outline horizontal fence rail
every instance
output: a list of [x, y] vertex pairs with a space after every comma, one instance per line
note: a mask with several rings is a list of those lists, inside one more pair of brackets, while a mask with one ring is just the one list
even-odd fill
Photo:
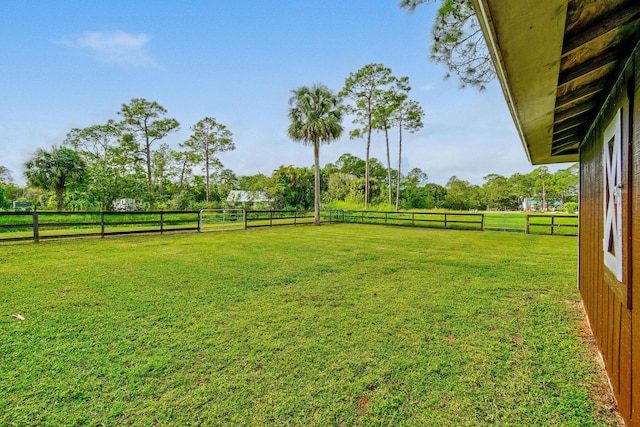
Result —
[[35, 211], [31, 212], [0, 212], [0, 241], [8, 241], [31, 240], [38, 242], [43, 239], [74, 237], [99, 236], [104, 237], [110, 235], [145, 233], [161, 233], [176, 231], [188, 231], [199, 230], [199, 211], [166, 211], [120, 212], [109, 211], [93, 212], [58, 212]]
[[484, 228], [484, 214], [480, 213], [450, 213], [426, 212], [358, 211], [343, 211], [342, 222], [368, 224], [394, 225], [418, 227], [429, 227], [451, 229], [477, 230], [482, 231]]
[[245, 228], [260, 227], [268, 227], [288, 225], [296, 225], [309, 224], [313, 223], [315, 213], [307, 211], [277, 210], [249, 210], [251, 211], [246, 211]]
[[[245, 228], [260, 227], [268, 227], [288, 225], [308, 225], [314, 223], [314, 211], [271, 210], [251, 210], [245, 212]], [[321, 223], [332, 223], [343, 222], [343, 218], [342, 211], [332, 210], [325, 210], [320, 212], [320, 219]]]
[[574, 215], [546, 215], [537, 214], [533, 215], [527, 215], [526, 220], [526, 234], [546, 234], [553, 235], [576, 236], [578, 235], [578, 216]]
[[[161, 233], [177, 231], [206, 231], [243, 229], [263, 227], [308, 225], [314, 223], [314, 211], [274, 210], [206, 209], [201, 211], [155, 211], [119, 212], [111, 211], [89, 212], [0, 212], [0, 242], [27, 240], [38, 242], [42, 239], [130, 234], [143, 233]], [[351, 210], [323, 210], [320, 214], [321, 224], [341, 223], [401, 226], [484, 231], [501, 231], [570, 236], [578, 235], [578, 215], [468, 213], [464, 212], [406, 212]]]

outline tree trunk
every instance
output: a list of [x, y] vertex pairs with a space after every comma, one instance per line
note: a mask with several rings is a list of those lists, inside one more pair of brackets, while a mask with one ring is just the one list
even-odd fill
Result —
[[181, 169], [179, 183], [179, 193], [182, 193], [183, 189], [184, 176], [186, 171], [186, 162], [184, 162]]
[[319, 154], [319, 148], [320, 144], [319, 141], [314, 141], [314, 166], [315, 171], [314, 175], [314, 225], [320, 225], [320, 177]]
[[149, 189], [150, 194], [153, 194], [153, 188], [151, 170], [151, 150], [150, 148], [151, 144], [149, 141], [148, 137], [147, 137], [145, 145], [146, 145], [146, 149], [147, 171], [147, 177]]
[[205, 174], [206, 196], [205, 194], [206, 203], [209, 203], [210, 199], [210, 189], [209, 168], [209, 154], [208, 150], [205, 149]]
[[57, 187], [55, 191], [56, 193], [56, 200], [57, 208], [58, 212], [63, 210], [64, 200], [64, 185], [60, 187]]
[[401, 164], [402, 142], [402, 123], [400, 120], [399, 125], [399, 141], [398, 164], [397, 176], [396, 189], [396, 200], [395, 209], [397, 213], [399, 209], [400, 188], [401, 172]]
[[370, 154], [371, 132], [372, 132], [371, 125], [371, 118], [369, 118], [369, 123], [367, 136], [366, 153], [365, 176], [365, 210], [367, 210], [369, 205], [369, 164]]
[[393, 206], [392, 199], [392, 192], [391, 171], [391, 167], [390, 154], [389, 143], [388, 130], [386, 126], [385, 127], [386, 152], [387, 157], [387, 161], [388, 195], [388, 202], [390, 206]]

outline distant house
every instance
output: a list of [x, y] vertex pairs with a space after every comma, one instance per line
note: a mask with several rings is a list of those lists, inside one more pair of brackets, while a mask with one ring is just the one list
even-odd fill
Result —
[[231, 190], [227, 198], [227, 203], [232, 206], [241, 206], [246, 209], [247, 208], [255, 209], [261, 206], [267, 208], [273, 204], [273, 199], [271, 199], [263, 192], [257, 191]]
[[586, 313], [602, 356], [621, 414], [629, 426], [640, 426], [640, 77], [640, 2], [636, 0], [474, 0], [475, 8], [507, 102], [527, 155], [533, 165], [580, 161], [580, 197], [578, 282]]
[[142, 205], [140, 201], [134, 199], [128, 198], [121, 198], [113, 201], [113, 206], [114, 210], [119, 211], [136, 211], [141, 209]]
[[546, 209], [542, 209], [542, 201], [535, 199], [524, 198], [522, 204], [522, 211], [538, 211], [542, 212], [544, 210], [554, 212], [562, 209], [562, 205], [561, 201], [557, 200], [547, 201], [546, 205]]
[[23, 201], [13, 201], [12, 204], [12, 208], [17, 211], [19, 210], [22, 211], [26, 211], [31, 210], [32, 206], [33, 205], [29, 202]]

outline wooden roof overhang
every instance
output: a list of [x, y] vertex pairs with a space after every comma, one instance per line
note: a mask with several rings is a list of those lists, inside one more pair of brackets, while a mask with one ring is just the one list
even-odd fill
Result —
[[497, 75], [529, 160], [534, 164], [541, 164], [577, 161], [579, 147], [631, 52], [640, 39], [640, 1], [636, 0], [474, 0], [476, 11], [496, 68]]

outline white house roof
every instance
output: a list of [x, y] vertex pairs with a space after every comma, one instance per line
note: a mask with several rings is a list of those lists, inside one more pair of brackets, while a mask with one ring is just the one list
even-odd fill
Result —
[[257, 191], [231, 190], [227, 198], [227, 202], [246, 203], [250, 203], [273, 202], [264, 192]]

